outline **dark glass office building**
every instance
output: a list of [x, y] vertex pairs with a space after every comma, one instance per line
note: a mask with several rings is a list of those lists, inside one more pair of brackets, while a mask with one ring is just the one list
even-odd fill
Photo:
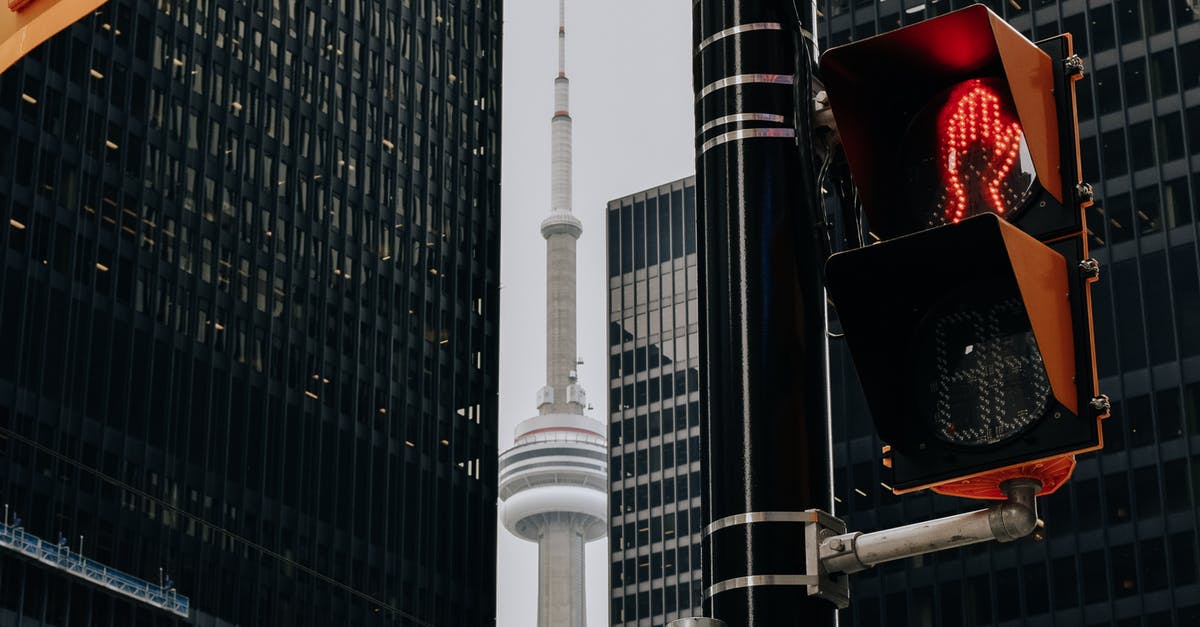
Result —
[[[1101, 391], [1114, 398], [1113, 417], [1105, 423], [1105, 450], [1082, 456], [1070, 484], [1039, 502], [1047, 533], [1046, 540], [977, 546], [909, 560], [852, 576], [853, 607], [842, 613], [842, 624], [856, 627], [992, 625], [1133, 626], [1200, 625], [1200, 582], [1197, 537], [1200, 496], [1200, 267], [1197, 210], [1200, 199], [1200, 25], [1195, 2], [1169, 0], [1066, 1], [1020, 0], [985, 3], [1032, 40], [1070, 31], [1087, 68], [1087, 77], [1077, 84], [1084, 179], [1095, 186], [1098, 202], [1088, 214], [1093, 256], [1102, 263], [1101, 279], [1093, 291]], [[978, 505], [925, 493], [894, 496], [881, 483], [880, 450], [846, 350], [834, 341], [832, 359], [837, 511], [855, 529], [868, 531], [943, 515]], [[859, 39], [968, 5], [964, 2], [823, 0], [821, 30], [824, 47]]]
[[446, 0], [112, 0], [0, 75], [0, 500], [5, 506], [5, 529], [24, 532], [155, 586], [165, 582], [191, 601], [186, 618], [0, 546], [0, 625], [494, 625], [499, 219], [500, 0]]
[[699, 392], [700, 383], [695, 178], [690, 177], [609, 202], [608, 207], [609, 346], [610, 544], [611, 597], [610, 620], [613, 625], [662, 625], [675, 618], [697, 614], [701, 598], [700, 433]]
[[[1070, 31], [1088, 72], [1077, 85], [1084, 178], [1096, 188], [1098, 201], [1088, 214], [1092, 253], [1102, 264], [1101, 280], [1093, 290], [1101, 390], [1114, 399], [1113, 417], [1105, 423], [1105, 450], [1081, 457], [1072, 481], [1059, 492], [1040, 500], [1046, 540], [976, 546], [895, 563], [852, 576], [852, 607], [841, 613], [842, 626], [1005, 626], [1200, 626], [1200, 508], [1200, 42], [1200, 4], [1184, 0], [1014, 1], [986, 3], [1032, 40]], [[670, 316], [681, 296], [678, 281], [669, 289], [660, 280], [664, 268], [692, 268], [693, 230], [668, 231], [662, 201], [680, 182], [609, 203], [610, 346], [612, 478], [612, 625], [661, 625], [678, 616], [700, 613], [698, 573], [681, 574], [681, 555], [690, 555], [690, 568], [698, 568], [699, 530], [665, 540], [665, 516], [690, 509], [695, 520], [697, 465], [679, 455], [679, 402], [658, 386], [669, 371], [674, 376], [668, 388], [691, 395], [691, 387], [680, 387], [677, 364], [661, 365], [669, 332], [695, 320]], [[880, 462], [880, 446], [845, 346], [832, 341], [836, 513], [857, 530], [871, 531], [976, 508], [980, 505], [925, 492], [897, 497], [888, 490]], [[820, 0], [822, 47], [847, 43], [966, 6], [967, 2]], [[692, 490], [684, 495], [678, 483], [684, 471], [690, 473]], [[671, 475], [676, 476], [672, 503], [664, 492]], [[686, 238], [680, 250], [667, 250], [680, 232]], [[695, 299], [692, 286], [683, 298]]]

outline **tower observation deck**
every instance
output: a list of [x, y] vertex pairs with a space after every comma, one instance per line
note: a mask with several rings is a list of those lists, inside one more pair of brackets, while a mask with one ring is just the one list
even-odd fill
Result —
[[516, 429], [513, 447], [499, 455], [499, 495], [502, 501], [500, 521], [512, 534], [539, 545], [538, 627], [581, 627], [585, 626], [584, 575], [584, 544], [605, 536], [607, 525], [607, 449], [604, 424], [583, 414], [588, 407], [585, 392], [578, 382], [576, 334], [576, 244], [583, 226], [571, 211], [572, 121], [569, 111], [569, 83], [565, 71], [565, 0], [559, 0], [560, 24], [558, 34], [559, 71], [554, 83], [555, 110], [551, 122], [551, 211], [539, 229], [547, 242], [547, 303], [546, 384], [537, 393], [538, 415], [521, 422]]

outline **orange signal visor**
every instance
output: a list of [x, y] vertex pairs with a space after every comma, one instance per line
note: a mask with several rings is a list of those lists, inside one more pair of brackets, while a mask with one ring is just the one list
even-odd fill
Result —
[[106, 0], [7, 0], [6, 6], [0, 9], [0, 72], [4, 72], [26, 54], [48, 39], [104, 4]]
[[[912, 156], [905, 153], [912, 134], [945, 132], [944, 125], [915, 128], [922, 111], [960, 85], [976, 79], [996, 81], [995, 91], [1016, 110], [1011, 123], [1018, 126], [1039, 185], [1061, 203], [1064, 198], [1060, 171], [1059, 132], [1053, 89], [1054, 69], [1051, 58], [983, 5], [976, 5], [907, 27], [828, 50], [821, 58], [823, 78], [852, 175], [873, 230], [885, 240], [935, 224], [908, 224], [909, 215], [921, 202], [897, 202], [897, 191], [910, 186], [911, 173], [905, 169]], [[1010, 134], [1012, 124], [1007, 124], [1002, 132]], [[983, 204], [999, 204], [988, 197]], [[1012, 143], [1011, 138], [994, 140]]]

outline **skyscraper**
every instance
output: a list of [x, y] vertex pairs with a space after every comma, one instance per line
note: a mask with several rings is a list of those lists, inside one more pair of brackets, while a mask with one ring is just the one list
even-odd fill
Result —
[[[500, 3], [437, 0], [261, 2], [112, 0], [0, 75], [0, 444], [0, 498], [6, 510], [0, 545], [0, 624], [94, 625], [171, 624], [186, 620], [159, 601], [166, 593], [188, 599], [187, 620], [197, 625], [492, 625], [495, 613], [496, 392], [499, 255]], [[14, 538], [45, 548], [44, 554], [15, 550]]]
[[[1101, 281], [1093, 288], [1100, 389], [1114, 399], [1113, 417], [1105, 422], [1105, 450], [1080, 457], [1073, 479], [1057, 493], [1038, 500], [1048, 536], [1044, 541], [978, 545], [889, 564], [852, 576], [852, 607], [840, 613], [843, 626], [1059, 625], [1063, 626], [1200, 625], [1200, 559], [1196, 548], [1200, 495], [1200, 264], [1197, 248], [1200, 201], [1200, 39], [1196, 3], [1186, 1], [986, 2], [1029, 38], [1040, 39], [1069, 30], [1088, 70], [1077, 88], [1085, 181], [1095, 186], [1098, 202], [1088, 213], [1092, 255], [1102, 263]], [[668, 588], [679, 581], [656, 575], [655, 564], [666, 563], [668, 546], [651, 541], [649, 524], [662, 512], [652, 505], [654, 472], [642, 479], [637, 452], [644, 448], [649, 472], [658, 440], [649, 433], [666, 427], [650, 395], [661, 394], [650, 373], [624, 365], [625, 350], [638, 350], [638, 320], [656, 306], [653, 287], [642, 300], [633, 286], [654, 285], [640, 258], [663, 232], [662, 219], [654, 225], [635, 207], [662, 193], [652, 190], [609, 203], [610, 326], [610, 403], [613, 624], [663, 624], [676, 617], [702, 614], [698, 594], [692, 608], [670, 613]], [[974, 503], [926, 493], [895, 496], [886, 488], [877, 438], [845, 346], [831, 340], [836, 512], [855, 530], [872, 531], [979, 507]], [[822, 49], [870, 36], [971, 4], [963, 1], [878, 3], [821, 0]], [[646, 432], [639, 431], [638, 413], [646, 411]], [[667, 324], [650, 314], [647, 324]], [[671, 549], [682, 552], [682, 537]]]
[[554, 114], [551, 121], [551, 212], [541, 223], [541, 234], [547, 241], [546, 384], [537, 393], [538, 415], [517, 424], [513, 447], [500, 454], [500, 476], [501, 518], [506, 528], [516, 536], [538, 544], [538, 627], [583, 627], [586, 623], [584, 584], [584, 544], [605, 536], [605, 461], [607, 457], [603, 424], [583, 414], [590, 408], [577, 376], [578, 358], [576, 336], [576, 242], [582, 234], [582, 224], [572, 213], [571, 181], [572, 169], [571, 139], [572, 121], [569, 111], [569, 84], [565, 70], [565, 0], [559, 0], [558, 73], [554, 83]]
[[613, 625], [665, 624], [675, 618], [699, 615], [701, 598], [700, 513], [700, 383], [703, 379], [699, 359], [697, 248], [695, 178], [689, 177], [608, 202], [609, 349], [609, 425], [611, 597], [610, 620]]

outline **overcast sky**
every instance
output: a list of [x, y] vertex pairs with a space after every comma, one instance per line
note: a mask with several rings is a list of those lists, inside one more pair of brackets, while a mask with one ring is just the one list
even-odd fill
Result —
[[[694, 170], [691, 71], [691, 0], [567, 0], [567, 75], [571, 82], [571, 113], [574, 119], [574, 211], [585, 227], [578, 245], [578, 281], [580, 378], [594, 407], [590, 415], [607, 423], [605, 209], [609, 200], [690, 175]], [[550, 208], [550, 120], [553, 113], [553, 81], [557, 72], [558, 0], [507, 0], [504, 13], [502, 161], [502, 236], [500, 378], [500, 450], [510, 448], [515, 424], [536, 414], [535, 393], [545, 382], [545, 244], [538, 227]], [[497, 627], [532, 627], [536, 625], [537, 545], [517, 539], [499, 525]], [[606, 627], [608, 611], [607, 541], [598, 540], [586, 546], [588, 626]]]

